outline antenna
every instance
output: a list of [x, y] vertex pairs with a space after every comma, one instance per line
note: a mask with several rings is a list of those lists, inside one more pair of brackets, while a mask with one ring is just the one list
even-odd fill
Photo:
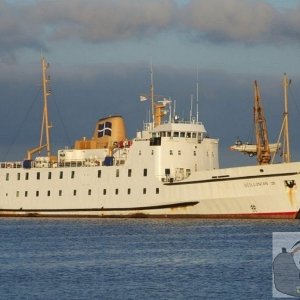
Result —
[[152, 62], [151, 60], [150, 70], [151, 82], [150, 86], [151, 102], [152, 117], [153, 127], [154, 125], [155, 120], [154, 115], [154, 90], [153, 73], [153, 69]]
[[198, 124], [199, 118], [199, 79], [198, 64], [197, 67], [197, 76], [196, 91], [196, 120]]
[[191, 101], [190, 114], [190, 123], [192, 120], [192, 116], [193, 102], [193, 94], [191, 94]]

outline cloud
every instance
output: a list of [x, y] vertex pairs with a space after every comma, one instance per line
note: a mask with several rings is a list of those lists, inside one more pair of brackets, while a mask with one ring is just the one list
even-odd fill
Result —
[[213, 43], [233, 43], [250, 45], [267, 44], [276, 45], [280, 43], [300, 43], [300, 6], [290, 9], [280, 9], [266, 1], [244, 0], [190, 0], [178, 5], [178, 1], [174, 0], [70, 0], [54, 0], [10, 1], [0, 0], [0, 56], [11, 56], [20, 49], [45, 49], [55, 41], [75, 40], [87, 43], [110, 43], [117, 41], [137, 40], [154, 38], [161, 33], [171, 32], [191, 37], [194, 42], [207, 40]]

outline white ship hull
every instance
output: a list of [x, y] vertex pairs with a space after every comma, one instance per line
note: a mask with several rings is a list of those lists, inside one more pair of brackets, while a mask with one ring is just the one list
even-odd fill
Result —
[[[26, 170], [21, 168], [1, 169], [0, 214], [4, 216], [27, 216], [112, 217], [187, 217], [210, 218], [297, 218], [300, 207], [300, 197], [297, 184], [300, 180], [300, 163], [284, 164], [233, 168], [196, 172], [187, 179], [176, 182], [164, 182], [159, 180], [154, 176], [155, 168], [149, 168], [147, 176], [137, 176], [127, 177], [127, 168], [113, 167], [98, 167], [64, 168], [64, 179], [59, 179], [60, 168], [47, 168]], [[23, 180], [26, 172], [29, 173], [29, 180]], [[142, 173], [142, 169], [135, 169], [133, 173]], [[115, 175], [117, 168], [120, 170], [118, 179]], [[40, 179], [36, 180], [36, 172], [40, 172]], [[9, 173], [9, 181], [4, 181], [7, 173]], [[101, 168], [101, 179], [96, 175]], [[76, 175], [71, 179], [72, 170]], [[51, 179], [46, 178], [51, 171]], [[106, 194], [102, 195], [105, 188]]]
[[[234, 218], [299, 218], [300, 198], [298, 187], [300, 183], [300, 163], [263, 164], [258, 166], [219, 169], [218, 148], [218, 139], [209, 138], [202, 123], [194, 120], [184, 121], [171, 113], [167, 122], [163, 120], [167, 111], [172, 112], [169, 100], [154, 102], [152, 89], [152, 109], [153, 119], [151, 123], [145, 123], [142, 131], [137, 132], [136, 138], [127, 140], [124, 121], [121, 116], [111, 116], [97, 121], [93, 135], [90, 139], [85, 138], [75, 141], [74, 148], [59, 149], [56, 157], [51, 153], [47, 103], [47, 98], [50, 94], [48, 84], [50, 78], [47, 74], [48, 63], [42, 58], [44, 106], [40, 145], [27, 151], [27, 159], [22, 162], [0, 162], [0, 216], [105, 217], [177, 217]], [[47, 155], [43, 157], [32, 157], [43, 150], [47, 150]], [[46, 141], [42, 142], [44, 133]]]

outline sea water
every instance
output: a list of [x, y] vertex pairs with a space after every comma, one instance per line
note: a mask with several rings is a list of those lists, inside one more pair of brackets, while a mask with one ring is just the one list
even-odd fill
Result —
[[299, 232], [299, 220], [284, 221], [240, 220], [159, 219], [61, 219], [39, 218], [1, 218], [0, 223], [0, 299], [272, 299], [272, 232]]

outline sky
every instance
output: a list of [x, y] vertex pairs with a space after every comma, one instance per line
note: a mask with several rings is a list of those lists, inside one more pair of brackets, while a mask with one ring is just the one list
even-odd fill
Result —
[[292, 0], [147, 0], [0, 0], [0, 160], [22, 160], [27, 149], [36, 146], [39, 142], [42, 98], [40, 92], [40, 56], [45, 56], [50, 64], [51, 85], [52, 95], [49, 100], [53, 149], [71, 147], [75, 139], [91, 136], [97, 119], [116, 114], [125, 117], [128, 137], [133, 138], [137, 129], [141, 129], [148, 115], [149, 103], [139, 102], [139, 95], [149, 91], [150, 81], [150, 64], [153, 64], [155, 92], [176, 101], [177, 113], [183, 118], [189, 117], [191, 95], [196, 95], [197, 69], [199, 89], [199, 116], [210, 136], [220, 139], [220, 164], [225, 167], [243, 164], [256, 164], [255, 159], [227, 150], [237, 137], [250, 142], [253, 135], [253, 81], [258, 80], [268, 126], [270, 141], [276, 141], [281, 127], [283, 107], [282, 76], [286, 72], [292, 81], [289, 93], [291, 148], [293, 160], [300, 160], [300, 0]]

